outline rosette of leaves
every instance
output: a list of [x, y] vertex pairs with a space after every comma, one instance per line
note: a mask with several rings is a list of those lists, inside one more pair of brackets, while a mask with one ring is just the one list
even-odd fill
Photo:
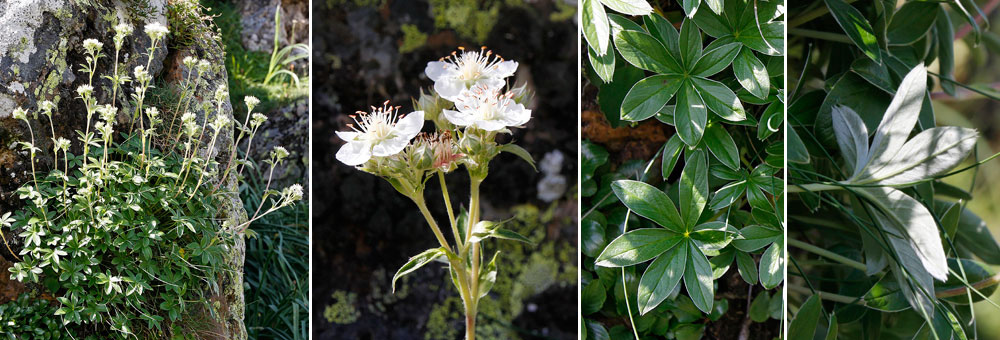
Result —
[[[753, 320], [760, 322], [781, 317], [782, 295], [771, 292], [783, 282], [783, 181], [778, 177], [783, 163], [782, 102], [781, 34], [783, 14], [777, 2], [733, 1], [709, 2], [709, 9], [695, 2], [683, 2], [683, 8], [663, 8], [634, 20], [617, 14], [600, 12], [606, 19], [586, 19], [599, 11], [584, 4], [583, 32], [588, 41], [589, 64], [585, 76], [598, 90], [598, 104], [612, 126], [655, 119], [676, 129], [654, 158], [609, 165], [609, 154], [604, 146], [585, 140], [582, 145], [581, 192], [584, 197], [581, 250], [584, 254], [583, 297], [584, 330], [590, 338], [664, 336], [697, 340], [706, 330], [700, 319], [718, 320], [729, 308], [729, 300], [717, 298], [715, 282], [735, 264], [742, 279], [759, 291]], [[607, 21], [609, 42], [603, 54], [599, 52], [592, 26]], [[624, 317], [628, 325], [606, 328], [608, 318]]]
[[[991, 295], [999, 278], [988, 265], [998, 264], [1000, 248], [984, 222], [965, 207], [972, 194], [947, 183], [942, 179], [984, 164], [985, 160], [963, 167], [979, 138], [974, 129], [951, 126], [937, 127], [930, 92], [936, 79], [945, 93], [954, 93], [955, 87], [976, 88], [952, 81], [954, 29], [951, 19], [977, 7], [969, 1], [951, 3], [956, 12], [945, 11], [945, 4], [910, 1], [897, 8], [894, 3], [875, 2], [874, 6], [854, 6], [839, 0], [827, 0], [789, 9], [795, 19], [789, 30], [797, 54], [789, 57], [789, 68], [802, 71], [789, 107], [789, 191], [796, 193], [789, 202], [789, 246], [799, 249], [790, 256], [789, 274], [796, 278], [788, 283], [790, 302], [799, 309], [789, 327], [789, 338], [810, 338], [814, 336], [934, 339], [975, 339], [976, 317], [971, 305]], [[939, 72], [931, 72], [923, 65], [937, 61]]]

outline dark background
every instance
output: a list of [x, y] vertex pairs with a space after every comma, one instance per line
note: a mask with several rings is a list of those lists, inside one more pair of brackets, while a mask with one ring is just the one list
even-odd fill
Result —
[[[340, 163], [333, 157], [343, 142], [333, 134], [351, 121], [347, 115], [389, 99], [405, 113], [412, 112], [411, 99], [434, 84], [423, 74], [426, 63], [444, 57], [460, 46], [474, 49], [482, 45], [519, 64], [517, 73], [508, 82], [526, 83], [536, 92], [531, 121], [526, 126], [498, 139], [503, 143], [513, 140], [540, 161], [547, 152], [559, 149], [565, 156], [561, 173], [569, 183], [568, 193], [552, 204], [537, 199], [536, 183], [544, 176], [516, 157], [505, 153], [494, 159], [482, 188], [483, 219], [502, 220], [514, 215], [513, 207], [529, 203], [543, 213], [551, 211], [551, 218], [542, 219], [537, 228], [545, 240], [534, 247], [522, 247], [526, 257], [548, 246], [554, 248], [556, 256], [562, 277], [573, 277], [525, 298], [519, 315], [487, 316], [483, 310], [478, 318], [480, 339], [497, 330], [524, 339], [576, 339], [577, 323], [576, 255], [577, 109], [577, 32], [574, 14], [563, 20], [552, 19], [565, 5], [557, 0], [515, 4], [497, 2], [497, 21], [483, 43], [448, 28], [436, 27], [429, 1], [347, 1], [315, 2], [314, 19], [313, 186], [313, 334], [318, 339], [408, 339], [441, 338], [441, 329], [430, 329], [432, 310], [440, 310], [447, 298], [458, 298], [443, 265], [433, 263], [407, 276], [408, 293], [391, 295], [390, 278], [409, 257], [438, 244], [414, 204], [381, 179]], [[460, 169], [447, 176], [455, 209], [467, 205], [468, 181], [465, 171]], [[411, 52], [399, 53], [403, 40], [402, 24], [412, 24], [428, 36], [425, 44]], [[431, 179], [425, 196], [438, 221], [446, 221], [437, 179]], [[445, 319], [456, 339], [464, 334], [461, 303], [452, 302]], [[329, 305], [356, 316], [351, 322], [333, 323], [323, 316]], [[502, 277], [517, 269], [501, 267], [498, 275]], [[331, 296], [340, 291], [340, 300]]]

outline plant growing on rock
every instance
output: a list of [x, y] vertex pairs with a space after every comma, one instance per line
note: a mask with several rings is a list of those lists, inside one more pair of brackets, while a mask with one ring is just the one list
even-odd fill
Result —
[[[988, 300], [1000, 279], [987, 264], [1000, 264], [1000, 249], [983, 220], [966, 208], [973, 195], [954, 185], [963, 181], [951, 176], [977, 168], [998, 155], [968, 163], [980, 135], [975, 129], [953, 126], [937, 126], [932, 96], [935, 79], [941, 85], [942, 96], [955, 95], [957, 86], [989, 96], [990, 94], [953, 80], [954, 58], [952, 16], [941, 3], [910, 1], [900, 7], [877, 1], [873, 7], [856, 7], [840, 0], [828, 0], [791, 8], [795, 22], [789, 32], [795, 42], [797, 53], [790, 57], [790, 69], [801, 70], [796, 91], [790, 94], [788, 142], [789, 178], [789, 246], [795, 249], [790, 255], [788, 294], [795, 316], [789, 327], [789, 338], [838, 338], [977, 339], [975, 302]], [[972, 2], [954, 3], [957, 15], [976, 8]], [[968, 15], [968, 31], [979, 31], [977, 23]], [[937, 61], [936, 71], [923, 66]]]
[[[649, 124], [650, 117], [674, 127], [675, 132], [649, 161], [629, 160], [622, 164], [608, 164], [608, 151], [599, 144], [583, 141], [582, 192], [584, 199], [581, 246], [584, 256], [582, 307], [586, 337], [596, 339], [662, 336], [698, 340], [708, 327], [697, 319], [720, 320], [731, 306], [729, 298], [717, 299], [718, 279], [725, 275], [735, 261], [741, 278], [752, 287], [746, 298], [746, 330], [751, 323], [781, 318], [782, 302], [780, 291], [770, 293], [783, 282], [784, 253], [783, 182], [779, 176], [783, 161], [782, 133], [778, 133], [783, 118], [782, 61], [783, 11], [779, 2], [734, 0], [718, 1], [684, 1], [679, 8], [662, 8], [658, 15], [650, 4], [640, 0], [596, 0], [583, 2], [582, 32], [587, 42], [589, 65], [584, 75], [599, 90], [597, 102], [611, 126]], [[655, 162], [660, 161], [659, 176], [652, 176]], [[628, 325], [608, 328], [620, 318]], [[605, 7], [636, 18], [606, 12]], [[674, 173], [680, 163], [684, 163], [678, 178]], [[666, 17], [681, 17], [675, 24]]]
[[[237, 156], [235, 146], [244, 138], [251, 139], [266, 117], [255, 113], [242, 123], [233, 121], [223, 110], [230, 98], [224, 85], [214, 91], [213, 107], [203, 108], [214, 115], [201, 117], [191, 112], [195, 93], [206, 90], [198, 79], [210, 66], [208, 62], [189, 56], [182, 61], [189, 73], [181, 85], [183, 95], [171, 111], [179, 114], [166, 121], [161, 110], [145, 102], [154, 81], [149, 69], [154, 53], [169, 32], [163, 25], [155, 23], [143, 27], [151, 42], [146, 63], [128, 71], [118, 67], [123, 42], [133, 31], [128, 24], [115, 25], [113, 67], [103, 78], [110, 80], [110, 94], [102, 104], [93, 80], [99, 79], [98, 60], [110, 57], [104, 54], [104, 43], [96, 39], [83, 40], [87, 61], [79, 67], [87, 82], [77, 88], [77, 99], [86, 112], [86, 124], [76, 139], [82, 154], [72, 154], [75, 143], [65, 136], [56, 136], [51, 116], [59, 114], [56, 103], [39, 100], [34, 110], [16, 108], [12, 116], [27, 124], [30, 140], [18, 144], [31, 155], [32, 180], [16, 190], [26, 207], [0, 216], [0, 225], [16, 233], [23, 241], [23, 247], [14, 255], [19, 260], [9, 269], [11, 279], [40, 285], [55, 301], [46, 313], [64, 328], [52, 338], [59, 338], [96, 331], [109, 338], [137, 338], [190, 337], [199, 330], [179, 327], [177, 322], [196, 313], [211, 315], [210, 297], [220, 292], [219, 282], [228, 269], [223, 256], [251, 223], [302, 198], [302, 186], [294, 185], [278, 190], [267, 188], [249, 219], [220, 215], [221, 206], [236, 196], [225, 183], [241, 179], [240, 173], [251, 163]], [[0, 307], [0, 316], [11, 325], [31, 326], [33, 315], [18, 315], [23, 308]], [[39, 150], [35, 142], [48, 133], [32, 130], [33, 122], [43, 125], [47, 117], [53, 150]], [[47, 173], [35, 166], [37, 154], [51, 152], [54, 167]], [[288, 156], [284, 149], [277, 146], [266, 161], [273, 168]], [[239, 133], [230, 149], [223, 146], [219, 136], [231, 134], [234, 124]], [[250, 96], [244, 100], [250, 113], [258, 101]]]
[[[502, 227], [503, 222], [481, 220], [480, 185], [488, 176], [490, 161], [502, 152], [510, 152], [535, 165], [529, 153], [515, 144], [497, 144], [496, 139], [499, 134], [509, 134], [512, 128], [520, 127], [531, 119], [531, 111], [524, 106], [530, 97], [523, 88], [508, 89], [506, 79], [514, 74], [518, 64], [514, 61], [505, 60], [484, 47], [480, 50], [462, 50], [440, 60], [428, 63], [424, 72], [434, 83], [432, 94], [424, 94], [413, 104], [418, 110], [408, 114], [399, 114], [400, 107], [390, 106], [388, 101], [380, 107], [372, 107], [370, 112], [358, 112], [350, 131], [338, 131], [337, 135], [347, 143], [338, 150], [336, 158], [344, 163], [385, 179], [400, 193], [412, 200], [425, 218], [439, 245], [413, 257], [393, 276], [392, 285], [401, 277], [435, 261], [447, 263], [453, 284], [457, 288], [465, 307], [466, 339], [474, 340], [478, 301], [488, 294], [496, 280], [498, 252], [489, 257], [482, 252], [481, 242], [491, 238], [528, 242], [527, 238]], [[428, 209], [424, 195], [425, 185], [437, 176], [447, 210], [447, 219], [452, 235], [451, 244]], [[468, 173], [470, 184], [469, 205], [456, 214], [444, 176], [463, 165]], [[421, 133], [427, 119], [435, 125], [434, 133]]]

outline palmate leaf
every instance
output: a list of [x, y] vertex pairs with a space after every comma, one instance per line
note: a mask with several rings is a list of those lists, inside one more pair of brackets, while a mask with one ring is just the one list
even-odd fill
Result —
[[706, 314], [710, 313], [714, 303], [714, 291], [713, 272], [710, 264], [704, 253], [695, 245], [694, 241], [689, 241], [682, 244], [688, 248], [688, 259], [684, 275], [684, 282], [689, 296], [697, 308]]
[[702, 56], [703, 47], [702, 34], [694, 22], [694, 20], [684, 20], [681, 26], [679, 38], [680, 58], [681, 64], [684, 69], [689, 70], [693, 68], [697, 62]]
[[631, 64], [639, 68], [650, 71], [660, 73], [683, 73], [683, 68], [679, 62], [674, 57], [667, 53], [666, 47], [658, 40], [643, 31], [623, 30], [614, 33], [614, 40], [615, 46], [624, 59]]
[[972, 150], [979, 133], [971, 129], [956, 127], [939, 127], [927, 129], [907, 141], [909, 134], [919, 119], [926, 90], [926, 69], [918, 64], [903, 80], [884, 115], [869, 147], [867, 128], [862, 119], [851, 109], [835, 106], [831, 112], [834, 133], [845, 160], [853, 171], [846, 183], [904, 186], [941, 174], [957, 166]]
[[610, 44], [603, 55], [598, 55], [593, 48], [588, 47], [588, 57], [592, 67], [604, 83], [609, 83], [613, 80], [616, 56]]
[[653, 221], [659, 225], [675, 233], [682, 233], [686, 231], [685, 224], [677, 210], [672, 200], [662, 191], [648, 184], [642, 182], [630, 180], [619, 180], [612, 183], [611, 187], [615, 194], [623, 204], [637, 214]]
[[704, 102], [706, 107], [720, 117], [731, 122], [741, 122], [747, 120], [746, 112], [741, 102], [735, 93], [727, 86], [717, 81], [700, 77], [692, 77], [688, 79], [694, 86], [697, 92], [701, 97]]
[[762, 286], [766, 289], [774, 289], [784, 280], [784, 245], [783, 238], [779, 238], [777, 242], [773, 243], [762, 255], [759, 265], [759, 279]]
[[695, 146], [701, 141], [707, 121], [707, 111], [705, 103], [701, 96], [694, 87], [691, 81], [685, 81], [677, 96], [677, 101], [674, 113], [674, 125], [681, 140], [690, 146]]
[[637, 294], [639, 311], [643, 315], [652, 310], [668, 297], [673, 290], [677, 287], [685, 271], [688, 254], [686, 247], [676, 246], [659, 257], [651, 263], [642, 276], [640, 280]]
[[677, 245], [683, 240], [683, 236], [663, 228], [644, 228], [631, 231], [623, 234], [612, 241], [597, 258], [595, 264], [604, 267], [625, 267], [645, 262], [663, 253]]
[[740, 44], [736, 43], [732, 43], [722, 44], [723, 40], [715, 40], [705, 48], [705, 53], [689, 69], [692, 75], [700, 77], [709, 77], [716, 74], [729, 67], [740, 51]]
[[[868, 202], [874, 205], [877, 212], [875, 216], [883, 230], [892, 238], [899, 239], [892, 245], [910, 245], [905, 248], [912, 248], [919, 259], [918, 263], [933, 277], [942, 281], [946, 280], [948, 270], [944, 252], [934, 216], [918, 201], [898, 190], [886, 187], [877, 187], [873, 188], [859, 188], [856, 192], [868, 198]], [[895, 249], [899, 253], [902, 249]], [[902, 264], [910, 269], [906, 263]]]
[[822, 303], [817, 295], [811, 295], [803, 304], [790, 323], [788, 327], [788, 339], [813, 339], [819, 321], [822, 314]]
[[634, 85], [632, 87], [626, 95], [622, 103], [620, 115], [622, 120], [633, 121], [641, 121], [649, 118], [655, 115], [676, 93], [683, 83], [683, 77], [679, 75], [667, 74], [660, 74], [651, 76], [641, 80]]
[[696, 226], [708, 199], [708, 169], [705, 157], [704, 152], [700, 150], [691, 151], [679, 180], [679, 210], [681, 218], [684, 222], [685, 230], [690, 231]]
[[892, 19], [887, 29], [887, 38], [890, 45], [907, 45], [912, 44], [926, 35], [933, 25], [940, 11], [940, 4], [933, 2], [928, 2], [915, 1], [904, 3], [893, 15]]
[[653, 10], [646, 0], [600, 0], [600, 2], [609, 8], [623, 14], [639, 16], [650, 14]]
[[763, 99], [767, 97], [770, 91], [770, 79], [766, 68], [762, 62], [755, 56], [752, 50], [743, 48], [733, 62], [733, 71], [740, 84], [749, 92], [756, 97]]
[[726, 247], [740, 233], [737, 229], [727, 223], [720, 221], [713, 221], [701, 224], [692, 229], [690, 236], [696, 246], [704, 253], [716, 253]]
[[704, 143], [708, 148], [711, 154], [723, 164], [732, 169], [736, 170], [740, 168], [739, 159], [739, 150], [735, 142], [727, 130], [720, 124], [712, 124], [707, 127], [703, 140]]

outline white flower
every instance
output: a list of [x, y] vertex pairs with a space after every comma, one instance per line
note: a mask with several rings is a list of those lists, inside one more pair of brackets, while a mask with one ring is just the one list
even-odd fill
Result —
[[68, 139], [61, 137], [60, 137], [56, 140], [55, 145], [57, 149], [65, 151], [69, 149], [71, 143]]
[[12, 117], [17, 120], [27, 120], [27, 111], [20, 107], [18, 107], [14, 109], [12, 113]]
[[223, 129], [227, 127], [231, 121], [229, 117], [225, 115], [220, 114], [215, 116], [215, 120], [211, 123], [209, 125], [213, 130], [218, 131]]
[[477, 85], [484, 85], [490, 88], [502, 88], [505, 84], [505, 78], [514, 74], [518, 65], [516, 61], [508, 61], [499, 56], [494, 54], [483, 47], [480, 51], [467, 51], [463, 49], [460, 55], [454, 52], [449, 56], [436, 61], [429, 62], [425, 69], [426, 75], [435, 82], [434, 89], [440, 96], [453, 102], [457, 99], [463, 90], [469, 89]]
[[245, 96], [244, 101], [248, 108], [248, 111], [253, 111], [254, 108], [258, 105], [259, 105], [260, 101], [259, 99], [253, 96]]
[[464, 91], [455, 101], [456, 110], [444, 110], [443, 114], [448, 121], [458, 126], [473, 127], [488, 131], [497, 131], [509, 126], [519, 126], [528, 122], [531, 117], [531, 110], [526, 109], [523, 104], [516, 103], [511, 92], [501, 93], [499, 88], [490, 88], [480, 85]]
[[132, 179], [132, 182], [137, 185], [140, 185], [145, 182], [145, 179], [142, 177], [138, 175], [134, 175]]
[[154, 23], [147, 24], [144, 29], [145, 33], [154, 41], [158, 40], [164, 37], [169, 32], [167, 28], [163, 25], [157, 22], [152, 22]]
[[226, 85], [222, 85], [217, 88], [217, 89], [215, 93], [215, 100], [217, 101], [221, 101], [227, 98], [229, 94]]
[[95, 39], [85, 39], [83, 43], [84, 48], [91, 54], [95, 54], [101, 50], [103, 46], [103, 43]]
[[47, 114], [51, 114], [52, 110], [56, 107], [54, 103], [52, 101], [44, 100], [39, 103], [39, 108]]
[[337, 131], [336, 135], [348, 143], [338, 150], [336, 158], [345, 164], [353, 166], [363, 164], [373, 157], [382, 157], [394, 155], [403, 150], [411, 140], [420, 132], [424, 122], [424, 111], [416, 111], [403, 117], [398, 116], [398, 107], [390, 107], [387, 100], [382, 108], [372, 107], [372, 113], [358, 112], [359, 116], [352, 116], [357, 125], [348, 124], [355, 131]]
[[133, 27], [130, 25], [126, 23], [121, 23], [113, 27], [117, 35], [124, 36], [131, 34], [133, 31]]
[[300, 200], [303, 196], [303, 187], [299, 184], [294, 184], [288, 187], [283, 190], [283, 194], [286, 198], [285, 204], [289, 204], [292, 202]]
[[118, 108], [113, 106], [109, 104], [105, 104], [105, 105], [99, 108], [98, 109], [101, 119], [110, 124], [114, 122], [116, 114], [117, 114]]
[[200, 74], [206, 71], [210, 68], [211, 64], [206, 60], [203, 59], [198, 61], [197, 66], [196, 66]]
[[260, 125], [268, 119], [266, 115], [259, 113], [253, 113], [251, 117], [251, 126], [255, 127]]
[[80, 85], [76, 90], [78, 94], [82, 97], [86, 98], [90, 96], [93, 92], [94, 88], [90, 85]]
[[195, 67], [197, 64], [199, 60], [195, 57], [191, 56], [187, 56], [183, 58], [182, 62], [186, 67], [191, 68]]
[[286, 148], [285, 148], [281, 146], [275, 146], [272, 150], [272, 157], [279, 161], [284, 159], [288, 157], [289, 153]]

